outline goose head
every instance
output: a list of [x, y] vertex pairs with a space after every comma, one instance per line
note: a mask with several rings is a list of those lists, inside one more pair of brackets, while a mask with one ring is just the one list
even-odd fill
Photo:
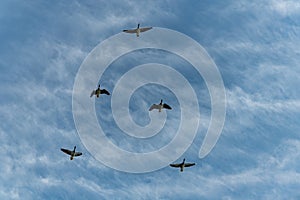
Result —
[[162, 105], [163, 100], [161, 98], [160, 105]]
[[76, 146], [74, 146], [74, 150], [73, 150], [75, 153]]
[[139, 22], [137, 27], [139, 30], [140, 25]]
[[185, 163], [185, 157], [183, 160], [183, 163]]

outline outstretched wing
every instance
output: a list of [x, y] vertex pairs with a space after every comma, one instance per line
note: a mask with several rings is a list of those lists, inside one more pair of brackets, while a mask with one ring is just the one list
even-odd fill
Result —
[[136, 29], [133, 29], [129, 30], [123, 30], [123, 32], [128, 33], [136, 33]]
[[107, 90], [103, 89], [99, 91], [101, 92], [99, 93], [103, 94], [110, 95], [110, 94]]
[[180, 164], [170, 164], [171, 167], [176, 167], [176, 168], [180, 167]]
[[152, 111], [154, 109], [159, 109], [159, 105], [154, 104], [150, 107], [149, 111]]
[[67, 154], [70, 155], [71, 155], [72, 150], [71, 152], [70, 150], [61, 148], [61, 152], [62, 151]]
[[80, 152], [75, 152], [74, 156], [81, 156], [83, 154]]
[[144, 28], [140, 28], [140, 32], [144, 32], [149, 30], [153, 28], [151, 27], [146, 27]]
[[91, 98], [94, 94], [95, 96], [96, 91], [97, 90], [93, 90], [90, 96]]
[[195, 166], [194, 165], [196, 164], [194, 163], [185, 163], [185, 167]]
[[163, 104], [163, 108], [168, 109], [173, 109], [167, 104]]

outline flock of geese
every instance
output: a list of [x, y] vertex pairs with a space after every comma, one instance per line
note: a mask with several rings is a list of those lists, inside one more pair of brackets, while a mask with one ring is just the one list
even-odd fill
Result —
[[[141, 34], [139, 33], [144, 32], [149, 30], [153, 28], [151, 27], [146, 27], [140, 28], [140, 24], [138, 24], [137, 28], [133, 29], [125, 30], [123, 30], [123, 32], [128, 33], [136, 34], [137, 38]], [[164, 103], [163, 102], [162, 98], [159, 104], [153, 104], [149, 109], [149, 111], [151, 111], [155, 109], [159, 111], [157, 112], [161, 112], [162, 109], [166, 109], [171, 110], [172, 108], [168, 104]], [[105, 89], [101, 89], [99, 84], [97, 89], [93, 90], [90, 95], [90, 97], [93, 97], [95, 95], [98, 99], [102, 94], [109, 95], [111, 94]], [[69, 155], [70, 155], [70, 160], [73, 160], [74, 157], [80, 156], [83, 154], [80, 152], [76, 152], [76, 147], [75, 145], [73, 150], [70, 150], [62, 148], [61, 147], [61, 151]], [[195, 165], [195, 163], [185, 163], [185, 157], [181, 163], [174, 164], [170, 164], [171, 167], [180, 168], [180, 171], [183, 172], [183, 169], [186, 167], [190, 167]]]

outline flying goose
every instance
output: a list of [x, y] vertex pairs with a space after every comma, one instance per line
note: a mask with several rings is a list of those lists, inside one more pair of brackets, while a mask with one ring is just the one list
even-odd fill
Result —
[[138, 38], [140, 36], [138, 35], [142, 32], [148, 31], [148, 30], [152, 29], [152, 27], [148, 27], [140, 28], [140, 24], [139, 23], [136, 29], [124, 30], [123, 31], [123, 32], [128, 33], [135, 33]]
[[157, 106], [157, 104], [153, 104], [150, 108], [149, 111], [152, 111], [154, 109], [158, 109], [159, 111], [160, 113], [163, 108], [171, 110], [172, 109], [169, 105], [164, 103], [163, 105], [162, 101], [163, 102], [162, 98], [160, 102]]
[[182, 163], [174, 164], [170, 164], [171, 167], [180, 168], [180, 171], [183, 172], [184, 167], [188, 167], [193, 166], [196, 164], [194, 163], [185, 163], [185, 158], [184, 158]]
[[97, 99], [100, 95], [100, 94], [104, 94], [109, 95], [111, 94], [106, 90], [104, 89], [100, 89], [100, 84], [99, 84], [97, 89], [92, 91], [91, 95], [89, 96], [92, 97], [94, 95], [96, 95]]
[[66, 149], [61, 148], [61, 152], [62, 151], [67, 154], [70, 155], [70, 160], [73, 160], [73, 157], [76, 156], [80, 156], [83, 154], [81, 152], [77, 152], [75, 151], [76, 147], [75, 145], [73, 151]]

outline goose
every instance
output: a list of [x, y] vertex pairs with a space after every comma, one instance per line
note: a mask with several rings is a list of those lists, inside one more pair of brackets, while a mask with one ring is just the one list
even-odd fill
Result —
[[193, 166], [196, 164], [194, 163], [185, 163], [185, 158], [184, 158], [182, 163], [174, 164], [170, 164], [171, 167], [180, 168], [180, 171], [183, 172], [184, 167], [188, 167]]
[[70, 155], [70, 160], [73, 160], [73, 157], [76, 156], [80, 156], [83, 154], [81, 152], [77, 152], [75, 151], [76, 147], [75, 145], [73, 151], [66, 149], [61, 148], [61, 152], [62, 151], [67, 154]]
[[172, 109], [169, 105], [164, 103], [163, 105], [162, 101], [163, 102], [162, 98], [159, 104], [154, 104], [150, 107], [149, 111], [152, 111], [154, 109], [158, 109], [159, 111], [160, 113], [163, 108], [171, 110]]
[[128, 33], [135, 33], [138, 38], [140, 36], [138, 35], [142, 32], [148, 31], [148, 30], [152, 29], [152, 27], [148, 27], [140, 28], [140, 24], [139, 23], [136, 29], [124, 30], [123, 31], [123, 32]]
[[111, 94], [106, 90], [104, 89], [100, 89], [100, 84], [99, 84], [97, 89], [92, 91], [91, 95], [89, 96], [92, 97], [94, 95], [96, 95], [97, 99], [100, 95], [100, 94], [104, 94], [109, 95]]

